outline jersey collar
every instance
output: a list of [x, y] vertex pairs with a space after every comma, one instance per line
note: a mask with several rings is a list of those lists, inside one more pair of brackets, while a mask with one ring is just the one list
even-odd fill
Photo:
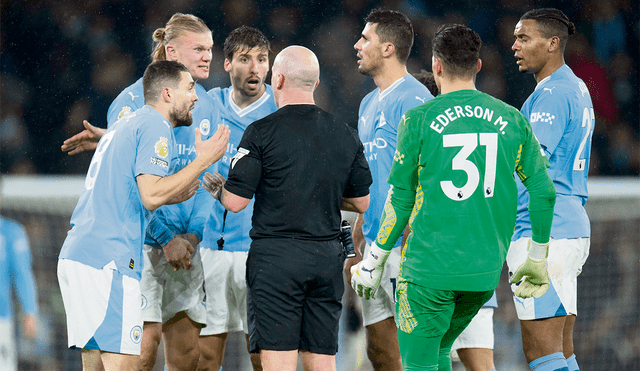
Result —
[[552, 76], [556, 75], [557, 73], [565, 68], [567, 68], [569, 67], [565, 64], [562, 65], [562, 66], [555, 71], [550, 75], [544, 78], [544, 79], [537, 83], [537, 84], [534, 90], [537, 90], [548, 81], [550, 80]]
[[242, 109], [234, 102], [232, 96], [233, 90], [233, 86], [231, 86], [228, 91], [228, 96], [227, 98], [230, 103], [231, 108], [234, 110], [239, 117], [243, 117], [253, 111], [259, 107], [272, 96], [268, 93], [267, 87], [259, 99], [248, 106]]
[[400, 84], [405, 81], [405, 76], [404, 76], [397, 80], [386, 89], [382, 92], [379, 91], [378, 97], [378, 101], [380, 101], [383, 99]]

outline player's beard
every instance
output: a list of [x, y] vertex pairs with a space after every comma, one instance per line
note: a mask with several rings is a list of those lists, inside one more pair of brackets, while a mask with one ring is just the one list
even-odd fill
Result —
[[371, 63], [367, 64], [361, 63], [358, 67], [358, 71], [362, 74], [368, 76], [375, 76], [377, 75], [380, 68], [380, 64], [378, 63]]
[[[261, 92], [264, 85], [264, 79], [259, 78], [257, 75], [253, 75], [243, 81], [237, 83], [240, 88], [241, 92], [244, 96], [253, 97], [257, 96]], [[249, 81], [256, 83], [256, 89], [249, 88]]]
[[176, 109], [172, 109], [169, 113], [169, 117], [170, 121], [174, 126], [174, 127], [189, 126], [192, 124], [193, 120], [190, 114], [190, 108], [188, 105], [182, 112]]

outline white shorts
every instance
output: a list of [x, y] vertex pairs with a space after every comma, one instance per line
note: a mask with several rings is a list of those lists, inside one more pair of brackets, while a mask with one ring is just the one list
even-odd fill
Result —
[[17, 362], [17, 358], [18, 358], [15, 344], [17, 340], [14, 334], [14, 326], [13, 322], [7, 319], [0, 319], [0, 370], [13, 371], [18, 371]]
[[[395, 293], [396, 279], [399, 273], [401, 253], [401, 247], [395, 247], [392, 250], [385, 264], [385, 268], [383, 274], [380, 287], [376, 293], [376, 298], [367, 300], [363, 298], [359, 297], [362, 308], [363, 322], [363, 326], [368, 326], [391, 317], [395, 317]], [[366, 245], [364, 253], [365, 257], [368, 253], [371, 245]]]
[[460, 361], [456, 349], [475, 348], [479, 348], [494, 349], [494, 343], [493, 319], [494, 307], [482, 307], [462, 333], [458, 337], [454, 342], [451, 349], [451, 359], [455, 361]]
[[204, 324], [206, 319], [206, 311], [203, 303], [204, 295], [203, 285], [204, 277], [202, 264], [198, 247], [191, 256], [192, 266], [190, 270], [180, 269], [174, 272], [174, 268], [168, 263], [162, 250], [147, 245], [143, 246], [144, 265], [140, 285], [142, 297], [142, 317], [144, 322], [166, 322], [179, 312], [184, 311], [193, 322]]
[[115, 262], [111, 262], [100, 270], [78, 262], [66, 259], [59, 259], [57, 274], [67, 319], [68, 341], [69, 348], [93, 349], [115, 353], [139, 355], [142, 334], [141, 298], [139, 282], [134, 278], [121, 274], [116, 268]]
[[248, 252], [238, 251], [233, 252], [206, 248], [200, 248], [203, 266], [205, 270], [204, 288], [205, 286], [206, 327], [201, 330], [201, 336], [213, 335], [241, 331], [248, 333], [247, 314], [246, 263]]
[[[549, 289], [541, 298], [521, 298], [514, 295], [513, 298], [519, 320], [530, 320], [565, 316], [570, 314], [577, 315], [577, 278], [589, 254], [590, 238], [577, 238], [575, 239], [563, 239], [557, 240], [551, 239], [547, 261], [548, 271], [551, 284]], [[509, 269], [509, 278], [517, 268], [526, 260], [528, 253], [527, 248], [530, 238], [524, 237], [511, 242], [507, 256], [507, 262]], [[511, 283], [511, 288], [514, 293], [518, 285]]]

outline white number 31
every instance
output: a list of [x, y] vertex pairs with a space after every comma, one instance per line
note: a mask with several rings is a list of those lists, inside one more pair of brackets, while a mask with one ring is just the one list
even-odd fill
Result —
[[479, 171], [475, 163], [468, 159], [469, 155], [477, 148], [479, 139], [479, 144], [486, 147], [486, 153], [483, 190], [485, 198], [493, 197], [495, 184], [498, 138], [498, 133], [469, 133], [465, 134], [452, 134], [443, 136], [443, 147], [462, 147], [452, 161], [452, 170], [463, 170], [467, 175], [467, 182], [461, 187], [456, 187], [451, 180], [441, 181], [440, 185], [445, 195], [449, 198], [455, 201], [462, 201], [468, 199], [476, 190], [479, 184], [480, 176]]

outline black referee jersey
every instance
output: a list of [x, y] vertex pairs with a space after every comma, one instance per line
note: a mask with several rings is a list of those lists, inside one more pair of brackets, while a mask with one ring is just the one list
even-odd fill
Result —
[[236, 154], [232, 160], [225, 188], [232, 193], [245, 198], [255, 197], [251, 234], [252, 239], [280, 237], [313, 240], [328, 240], [336, 238], [339, 232], [341, 219], [340, 209], [341, 199], [367, 196], [372, 179], [361, 143], [355, 130], [315, 105], [309, 104], [287, 105], [270, 115], [249, 125], [245, 131]]

